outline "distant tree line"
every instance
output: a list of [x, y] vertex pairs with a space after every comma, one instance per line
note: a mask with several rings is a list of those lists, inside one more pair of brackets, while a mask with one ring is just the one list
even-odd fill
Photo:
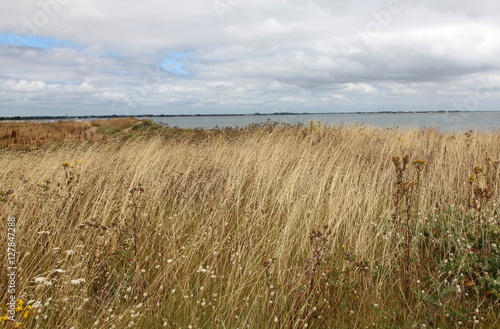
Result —
[[151, 114], [131, 115], [94, 115], [72, 116], [22, 116], [0, 117], [0, 121], [36, 120], [67, 120], [90, 119], [107, 119], [114, 118], [135, 117], [139, 118], [144, 117], [195, 117], [226, 116], [245, 116], [252, 115], [256, 116], [261, 115], [306, 115], [329, 114], [391, 114], [414, 113], [446, 113], [465, 112], [467, 111], [449, 110], [439, 110], [437, 111], [388, 111], [366, 112], [330, 112], [314, 113], [304, 112], [300, 113], [288, 112], [260, 113], [246, 114], [165, 114], [155, 115]]

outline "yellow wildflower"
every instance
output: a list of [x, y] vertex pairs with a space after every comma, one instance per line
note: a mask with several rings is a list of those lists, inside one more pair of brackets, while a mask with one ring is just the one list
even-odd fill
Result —
[[413, 163], [417, 171], [417, 172], [421, 172], [423, 170], [424, 166], [428, 165], [426, 164], [428, 163], [424, 160], [414, 160]]

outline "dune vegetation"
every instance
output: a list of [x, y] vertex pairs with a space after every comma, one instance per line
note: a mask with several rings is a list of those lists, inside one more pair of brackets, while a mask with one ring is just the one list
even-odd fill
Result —
[[6, 302], [11, 297], [5, 284], [0, 285], [0, 327], [53, 328], [491, 328], [500, 327], [500, 131], [443, 133], [435, 129], [387, 129], [358, 126], [323, 126], [320, 122], [300, 127], [269, 123], [237, 129], [187, 130], [131, 121], [120, 125], [108, 122], [73, 123], [78, 129], [56, 127], [49, 134], [40, 123], [17, 130], [15, 139], [24, 134], [31, 142], [15, 145], [11, 128], [1, 123], [0, 148], [1, 280], [7, 282], [7, 232], [9, 215], [16, 219], [16, 321], [8, 319]]

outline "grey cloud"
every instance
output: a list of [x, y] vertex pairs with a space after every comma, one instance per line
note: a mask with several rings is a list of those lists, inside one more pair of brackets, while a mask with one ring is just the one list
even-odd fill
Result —
[[[267, 109], [292, 109], [302, 112], [307, 108], [320, 111], [343, 110], [375, 110], [406, 107], [442, 108], [451, 106], [474, 94], [480, 79], [489, 79], [488, 98], [481, 102], [481, 109], [498, 109], [500, 78], [500, 26], [495, 17], [500, 5], [492, 0], [467, 1], [459, 0], [401, 0], [397, 11], [390, 11], [396, 0], [358, 1], [297, 0], [251, 1], [232, 2], [231, 8], [221, 16], [213, 6], [213, 1], [200, 0], [176, 1], [147, 0], [142, 2], [117, 0], [90, 1], [68, 1], [42, 26], [38, 27], [37, 35], [65, 40], [79, 46], [75, 49], [66, 47], [43, 49], [22, 45], [14, 46], [0, 45], [0, 115], [7, 115], [12, 111], [32, 111], [98, 112], [127, 111], [137, 113], [189, 112], [196, 113], [237, 111], [244, 112], [263, 112]], [[34, 0], [21, 3], [1, 2], [0, 33], [15, 33], [22, 35], [25, 22], [44, 9]], [[183, 53], [170, 67], [161, 68], [159, 63], [177, 53]], [[181, 74], [173, 68], [181, 62], [186, 74]]]

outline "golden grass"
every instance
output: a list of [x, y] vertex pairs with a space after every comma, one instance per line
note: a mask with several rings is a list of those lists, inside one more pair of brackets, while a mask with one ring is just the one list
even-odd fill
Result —
[[[499, 322], [498, 288], [484, 276], [498, 277], [494, 265], [498, 243], [500, 179], [496, 161], [500, 160], [500, 133], [441, 133], [433, 129], [419, 130], [376, 129], [361, 126], [325, 127], [314, 125], [310, 127], [282, 127], [210, 132], [163, 129], [154, 137], [139, 137], [125, 141], [87, 142], [26, 153], [6, 149], [0, 150], [0, 214], [17, 218], [18, 279], [17, 297], [31, 301], [38, 313], [31, 313], [22, 321], [32, 328], [124, 328], [130, 325], [141, 328], [361, 328], [457, 327], [496, 328]], [[391, 158], [408, 154], [410, 161], [403, 178], [409, 182], [416, 177], [411, 161], [421, 159], [426, 161], [418, 186], [408, 192], [408, 215], [393, 219], [396, 172]], [[494, 192], [480, 210], [469, 208], [476, 185]], [[485, 175], [470, 184], [468, 179], [475, 166], [482, 166]], [[409, 249], [412, 263], [408, 270], [404, 261]], [[1, 301], [10, 297], [2, 285]], [[411, 229], [411, 241], [406, 241], [405, 228]], [[7, 264], [5, 251], [0, 257], [1, 264]], [[1, 277], [6, 278], [6, 267], [2, 266]], [[6, 250], [6, 239], [1, 239], [2, 250]], [[489, 263], [487, 271], [479, 267]]]

